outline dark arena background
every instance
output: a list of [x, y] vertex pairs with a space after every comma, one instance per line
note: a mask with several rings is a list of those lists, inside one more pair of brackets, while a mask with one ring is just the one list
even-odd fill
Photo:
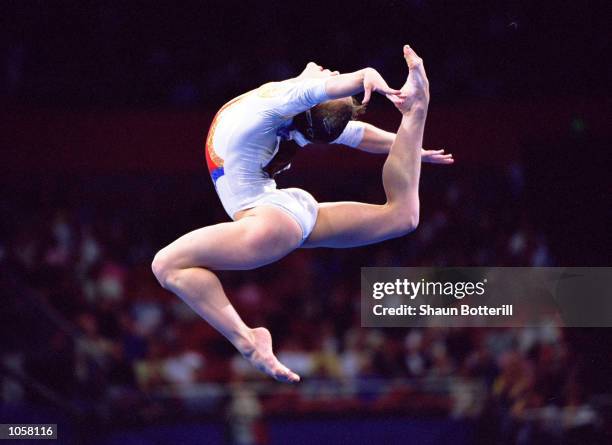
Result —
[[[361, 328], [359, 313], [360, 266], [602, 266], [611, 265], [611, 48], [609, 4], [591, 1], [356, 1], [82, 2], [0, 1], [0, 345], [0, 423], [58, 423], [58, 443], [103, 445], [196, 444], [612, 444], [612, 335], [608, 328]], [[176, 297], [161, 288], [150, 270], [154, 252], [189, 230], [227, 220], [204, 164], [204, 139], [214, 113], [226, 101], [265, 82], [297, 76], [308, 60], [344, 72], [372, 66], [394, 87], [400, 87], [407, 74], [400, 47], [409, 42], [424, 59], [432, 89], [424, 146], [453, 152], [455, 165], [422, 167], [420, 226], [406, 237], [362, 248], [299, 250], [272, 265], [251, 271], [220, 273], [226, 292], [249, 325], [269, 327], [280, 359], [303, 376], [299, 385], [283, 385], [251, 370], [231, 345]], [[380, 172], [385, 158], [335, 146], [303, 149], [278, 184], [305, 188], [320, 201], [351, 200], [384, 203]], [[382, 96], [375, 96], [363, 120], [396, 131], [400, 115]]]

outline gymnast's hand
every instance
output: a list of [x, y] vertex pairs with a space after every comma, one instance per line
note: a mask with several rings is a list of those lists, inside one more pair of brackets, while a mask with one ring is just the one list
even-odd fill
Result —
[[430, 163], [435, 164], [450, 164], [454, 163], [453, 155], [449, 153], [445, 155], [445, 150], [442, 149], [438, 150], [431, 150], [421, 149], [421, 158], [422, 162]]
[[364, 71], [363, 84], [364, 96], [362, 102], [364, 105], [369, 102], [372, 92], [376, 92], [387, 96], [388, 97], [393, 97], [399, 95], [401, 91], [390, 88], [382, 76], [373, 68], [366, 68]]

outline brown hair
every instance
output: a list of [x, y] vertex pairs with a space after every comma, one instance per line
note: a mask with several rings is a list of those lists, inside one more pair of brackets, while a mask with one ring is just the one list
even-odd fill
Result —
[[365, 105], [362, 105], [356, 98], [352, 97], [350, 102], [343, 99], [337, 99], [324, 102], [310, 109], [295, 116], [293, 120], [295, 127], [308, 140], [315, 143], [328, 143], [338, 138], [343, 131], [350, 120], [354, 120], [361, 114], [365, 112]]

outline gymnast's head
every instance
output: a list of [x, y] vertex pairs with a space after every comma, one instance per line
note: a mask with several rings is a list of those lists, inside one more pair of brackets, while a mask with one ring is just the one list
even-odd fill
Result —
[[330, 143], [339, 137], [346, 127], [349, 121], [355, 119], [365, 111], [365, 105], [361, 105], [358, 100], [352, 97], [330, 100], [317, 105], [295, 116], [293, 120], [296, 129], [309, 141], [315, 143]]

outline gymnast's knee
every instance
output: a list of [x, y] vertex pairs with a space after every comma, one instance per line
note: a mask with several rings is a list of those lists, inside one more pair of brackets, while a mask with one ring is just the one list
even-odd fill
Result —
[[389, 226], [390, 238], [395, 238], [404, 236], [416, 230], [419, 223], [419, 208], [413, 209], [399, 208], [392, 211], [389, 219], [390, 223]]
[[166, 247], [157, 253], [154, 258], [151, 266], [153, 273], [160, 284], [164, 288], [170, 290], [175, 287], [180, 269], [173, 264], [172, 257]]

